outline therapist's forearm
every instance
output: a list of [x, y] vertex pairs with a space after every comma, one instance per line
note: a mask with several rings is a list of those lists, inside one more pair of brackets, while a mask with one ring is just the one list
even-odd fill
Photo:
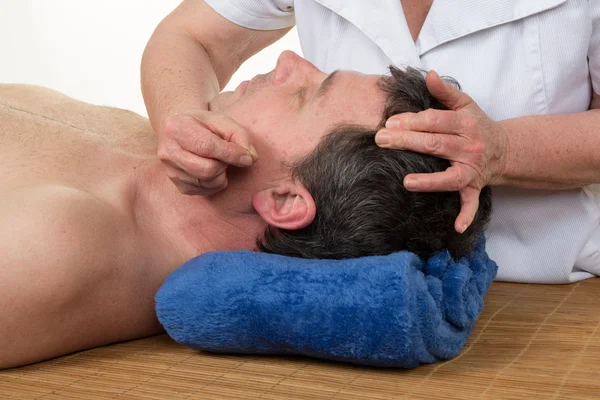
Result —
[[502, 165], [502, 174], [495, 184], [534, 189], [569, 189], [600, 182], [600, 110], [592, 110], [575, 114], [521, 117], [500, 122], [507, 134], [507, 147]]
[[291, 27], [275, 30], [261, 31], [244, 28], [227, 20], [216, 12], [203, 0], [185, 0], [159, 24], [149, 41], [144, 52], [141, 69], [142, 92], [151, 123], [155, 131], [161, 132], [164, 124], [172, 115], [200, 109], [208, 110], [208, 104], [230, 80], [232, 76], [242, 63], [262, 49], [273, 43], [289, 31]]
[[198, 42], [183, 33], [167, 32], [161, 32], [157, 30], [148, 43], [143, 56], [141, 74], [142, 91], [151, 124], [154, 130], [159, 130], [163, 121], [171, 115], [195, 109], [208, 109], [208, 102], [219, 93], [220, 87], [215, 70], [205, 48]]

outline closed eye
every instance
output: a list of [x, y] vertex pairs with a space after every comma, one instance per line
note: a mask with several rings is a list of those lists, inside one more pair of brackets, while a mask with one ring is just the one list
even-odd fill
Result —
[[304, 105], [308, 88], [307, 86], [301, 86], [297, 92], [296, 91], [296, 95], [298, 98], [300, 107], [302, 107]]

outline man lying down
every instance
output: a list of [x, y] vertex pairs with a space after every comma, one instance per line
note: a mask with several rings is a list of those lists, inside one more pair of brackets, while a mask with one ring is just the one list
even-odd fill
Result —
[[211, 110], [226, 115], [251, 132], [259, 158], [250, 169], [228, 169], [228, 189], [210, 197], [182, 195], [169, 180], [156, 156], [156, 141], [147, 119], [130, 112], [85, 104], [39, 86], [0, 85], [0, 254], [0, 368], [5, 368], [43, 360], [79, 350], [160, 333], [161, 328], [155, 315], [153, 297], [166, 276], [186, 261], [206, 251], [252, 249], [308, 258], [346, 258], [408, 250], [425, 257], [447, 247], [455, 258], [468, 252], [475, 234], [483, 229], [491, 211], [489, 189], [482, 191], [480, 210], [472, 226], [463, 234], [456, 234], [453, 223], [461, 207], [458, 193], [408, 193], [401, 184], [407, 173], [442, 171], [450, 165], [444, 160], [397, 150], [381, 149], [374, 142], [375, 132], [391, 114], [443, 107], [428, 94], [421, 72], [392, 69], [390, 77], [370, 76], [342, 70], [328, 76], [303, 59], [287, 51], [280, 58], [276, 68], [289, 68], [293, 71], [283, 83], [272, 84], [276, 70], [258, 76], [232, 92], [219, 94], [211, 103]]

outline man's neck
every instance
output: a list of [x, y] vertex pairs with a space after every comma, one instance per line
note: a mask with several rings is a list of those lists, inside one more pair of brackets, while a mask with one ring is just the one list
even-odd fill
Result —
[[256, 239], [265, 228], [265, 224], [252, 207], [250, 194], [239, 191], [232, 187], [217, 195], [209, 197], [193, 196], [181, 194], [170, 180], [158, 162], [154, 162], [145, 167], [138, 180], [133, 201], [133, 213], [142, 236], [147, 239], [164, 263], [177, 266], [190, 259], [205, 252], [219, 250], [251, 250], [255, 248]]

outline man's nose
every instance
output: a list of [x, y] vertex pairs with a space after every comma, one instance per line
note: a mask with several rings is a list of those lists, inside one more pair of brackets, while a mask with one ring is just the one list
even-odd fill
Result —
[[293, 76], [302, 76], [308, 74], [317, 75], [322, 72], [311, 63], [298, 55], [292, 51], [286, 50], [279, 56], [275, 70], [275, 83], [280, 84], [286, 81]]
[[277, 62], [279, 64], [286, 64], [288, 63], [293, 65], [296, 64], [300, 64], [303, 62], [310, 64], [307, 60], [304, 59], [294, 52], [290, 50], [284, 50], [280, 55]]

